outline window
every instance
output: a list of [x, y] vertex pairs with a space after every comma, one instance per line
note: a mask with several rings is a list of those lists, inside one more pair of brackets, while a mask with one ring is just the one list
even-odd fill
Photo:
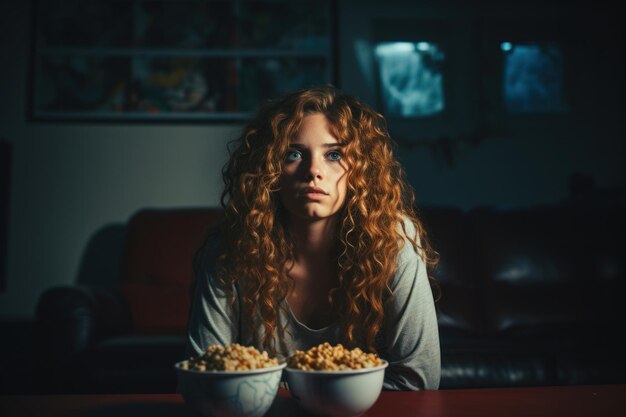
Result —
[[508, 112], [513, 113], [554, 113], [565, 112], [567, 108], [564, 97], [563, 84], [563, 56], [560, 48], [555, 43], [523, 43], [501, 42], [501, 49], [504, 55], [502, 86], [503, 101]]
[[375, 47], [381, 94], [384, 111], [387, 115], [392, 117], [397, 116], [405, 118], [412, 117], [428, 116], [442, 112], [445, 106], [444, 89], [442, 66], [444, 55], [441, 49], [437, 44], [429, 42], [379, 42]]

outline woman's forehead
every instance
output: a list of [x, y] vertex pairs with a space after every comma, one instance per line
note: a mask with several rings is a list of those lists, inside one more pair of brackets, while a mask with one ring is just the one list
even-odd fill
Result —
[[290, 138], [290, 143], [309, 143], [314, 144], [317, 146], [334, 146], [340, 141], [336, 138], [335, 130], [326, 116], [319, 113], [306, 115], [302, 120], [295, 135]]

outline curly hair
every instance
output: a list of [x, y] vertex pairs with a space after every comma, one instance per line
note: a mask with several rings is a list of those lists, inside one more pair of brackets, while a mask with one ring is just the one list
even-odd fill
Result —
[[[331, 132], [344, 147], [344, 160], [348, 171], [346, 200], [339, 214], [334, 252], [338, 285], [329, 292], [329, 301], [345, 331], [347, 345], [364, 344], [370, 351], [375, 351], [374, 340], [383, 323], [385, 301], [391, 296], [390, 284], [395, 272], [397, 258], [407, 238], [426, 263], [430, 272], [436, 264], [438, 256], [428, 243], [425, 230], [415, 211], [415, 199], [413, 191], [406, 181], [404, 171], [393, 155], [395, 144], [388, 133], [385, 119], [355, 97], [348, 95], [329, 85], [297, 91], [264, 104], [244, 129], [222, 172], [225, 185], [221, 200], [225, 215], [220, 232], [222, 239], [217, 271], [220, 284], [235, 299], [233, 288], [238, 287], [244, 319], [251, 329], [265, 329], [261, 334], [254, 334], [255, 341], [271, 352], [276, 352], [275, 337], [284, 337], [284, 329], [279, 326], [278, 316], [293, 283], [286, 273], [286, 265], [293, 257], [293, 243], [286, 228], [285, 213], [278, 195], [285, 154], [304, 117], [311, 114], [324, 114], [329, 122]], [[412, 222], [417, 232], [416, 237], [408, 236], [405, 225], [406, 220]], [[430, 284], [436, 287], [436, 282], [429, 272]]]

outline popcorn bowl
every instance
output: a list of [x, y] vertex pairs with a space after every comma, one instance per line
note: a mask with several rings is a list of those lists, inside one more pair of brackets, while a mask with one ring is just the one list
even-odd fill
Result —
[[201, 371], [182, 368], [183, 364], [188, 361], [182, 361], [175, 364], [178, 379], [179, 389], [185, 402], [199, 417], [261, 417], [267, 413], [276, 396], [285, 363], [272, 367], [243, 371]]
[[285, 368], [285, 379], [292, 396], [302, 407], [309, 412], [317, 415], [334, 417], [347, 416], [360, 416], [373, 406], [382, 391], [385, 370], [389, 362], [382, 360], [383, 364], [375, 367], [350, 370], [327, 371], [319, 370], [302, 370], [289, 367]]

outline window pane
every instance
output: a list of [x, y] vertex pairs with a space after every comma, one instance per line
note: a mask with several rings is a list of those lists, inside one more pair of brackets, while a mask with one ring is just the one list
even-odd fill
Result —
[[445, 108], [444, 87], [444, 77], [442, 68], [444, 61], [444, 53], [437, 44], [429, 42], [387, 42], [376, 44], [375, 49], [375, 55], [377, 59], [381, 93], [384, 110], [387, 116], [413, 117], [420, 116], [428, 116], [442, 112]]
[[509, 112], [524, 113], [546, 113], [563, 112], [568, 109], [564, 99], [563, 84], [563, 60], [561, 51], [558, 46], [551, 44], [513, 44], [509, 42], [502, 42], [501, 47], [504, 54], [503, 98], [506, 108]]

